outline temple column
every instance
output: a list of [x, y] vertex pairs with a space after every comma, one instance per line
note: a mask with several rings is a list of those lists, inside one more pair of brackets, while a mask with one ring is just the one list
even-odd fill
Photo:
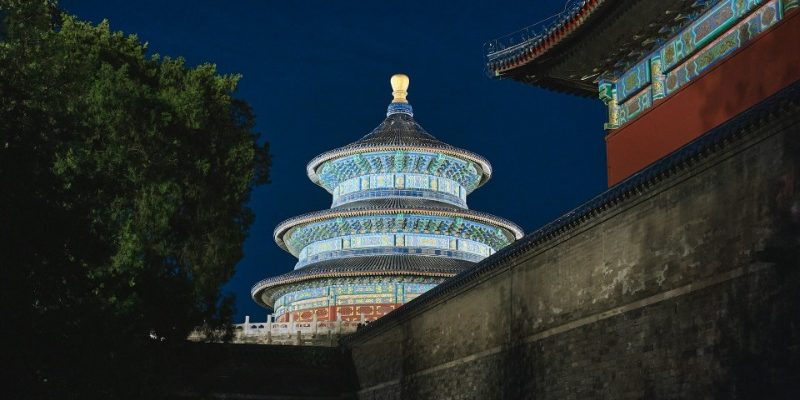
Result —
[[664, 98], [666, 94], [665, 84], [666, 78], [663, 73], [663, 69], [661, 59], [660, 57], [655, 57], [650, 60], [651, 85], [653, 104], [656, 100]]
[[337, 313], [336, 306], [336, 302], [335, 291], [333, 286], [328, 288], [328, 314], [327, 321], [334, 321], [335, 317]]
[[614, 83], [606, 81], [602, 81], [599, 86], [599, 98], [608, 106], [608, 122], [603, 125], [605, 130], [615, 129], [619, 127], [618, 115], [619, 111], [616, 88]]

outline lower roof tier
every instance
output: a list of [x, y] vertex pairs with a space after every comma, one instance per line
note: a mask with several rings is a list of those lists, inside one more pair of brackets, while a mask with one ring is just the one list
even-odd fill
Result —
[[345, 282], [355, 283], [374, 282], [426, 282], [432, 279], [437, 282], [441, 280], [436, 278], [448, 278], [472, 267], [475, 263], [454, 258], [406, 255], [384, 255], [380, 256], [367, 256], [327, 260], [278, 276], [265, 279], [255, 284], [251, 290], [251, 296], [258, 304], [272, 308], [277, 298], [285, 294], [299, 289]]

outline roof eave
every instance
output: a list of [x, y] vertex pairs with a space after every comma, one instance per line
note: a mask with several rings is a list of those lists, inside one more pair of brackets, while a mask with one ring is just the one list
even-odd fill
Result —
[[313, 183], [325, 188], [330, 194], [330, 190], [321, 185], [317, 171], [325, 162], [344, 157], [356, 154], [376, 152], [404, 150], [409, 151], [425, 151], [435, 153], [443, 153], [458, 158], [464, 159], [472, 162], [481, 168], [481, 179], [476, 188], [483, 186], [491, 178], [492, 172], [492, 167], [489, 161], [485, 158], [472, 152], [454, 147], [449, 149], [426, 146], [392, 145], [385, 145], [356, 148], [350, 148], [344, 147], [328, 151], [317, 156], [310, 161], [306, 167], [307, 176]]
[[[273, 304], [263, 301], [263, 297], [271, 297], [270, 288], [272, 292], [279, 287], [284, 285], [300, 283], [306, 281], [329, 278], [350, 277], [377, 276], [387, 275], [388, 276], [414, 276], [437, 277], [449, 278], [457, 274], [453, 272], [437, 272], [400, 269], [396, 270], [372, 271], [360, 271], [324, 272], [280, 280], [280, 276], [261, 281], [255, 284], [251, 290], [251, 298], [258, 304], [264, 307], [273, 308]], [[270, 282], [264, 282], [270, 280]]]
[[381, 209], [340, 210], [330, 209], [308, 213], [285, 220], [277, 225], [273, 234], [274, 240], [281, 249], [291, 253], [285, 243], [284, 236], [293, 227], [305, 224], [343, 217], [364, 216], [388, 214], [418, 214], [428, 216], [459, 217], [500, 227], [511, 233], [516, 241], [524, 236], [524, 231], [516, 224], [506, 219], [489, 214], [468, 210], [438, 210], [410, 208], [391, 208]]

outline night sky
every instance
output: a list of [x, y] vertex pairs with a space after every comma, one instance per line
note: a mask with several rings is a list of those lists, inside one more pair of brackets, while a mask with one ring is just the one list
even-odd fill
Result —
[[331, 195], [307, 179], [304, 165], [319, 153], [355, 141], [380, 123], [392, 98], [388, 78], [398, 71], [410, 75], [409, 99], [418, 122], [438, 139], [485, 156], [494, 166], [494, 178], [467, 198], [470, 208], [508, 218], [530, 232], [603, 191], [606, 186], [604, 138], [604, 108], [599, 100], [578, 98], [508, 81], [489, 79], [484, 72], [483, 43], [531, 24], [562, 10], [564, 0], [504, 2], [377, 1], [365, 2], [245, 0], [61, 0], [60, 6], [71, 14], [94, 22], [109, 19], [112, 29], [137, 34], [155, 54], [184, 57], [191, 66], [206, 62], [215, 63], [221, 73], [243, 74], [237, 94], [253, 106], [262, 138], [269, 141], [273, 155], [272, 182], [254, 190], [250, 206], [257, 215], [235, 276], [224, 289], [237, 297], [237, 322], [246, 316], [263, 321], [268, 312], [249, 299], [249, 288], [260, 279], [290, 271], [297, 259], [279, 249], [272, 239], [273, 228], [281, 221], [299, 214], [330, 207]]

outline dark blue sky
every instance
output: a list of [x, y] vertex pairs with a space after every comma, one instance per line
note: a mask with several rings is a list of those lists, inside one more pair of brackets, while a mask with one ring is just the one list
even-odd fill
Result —
[[253, 105], [262, 137], [269, 141], [273, 155], [272, 182], [255, 190], [250, 205], [257, 216], [236, 274], [225, 289], [237, 296], [237, 322], [247, 314], [262, 321], [268, 313], [249, 299], [249, 289], [258, 279], [290, 271], [297, 259], [279, 249], [272, 240], [273, 227], [285, 218], [330, 206], [331, 196], [306, 178], [305, 165], [313, 156], [356, 140], [381, 123], [391, 96], [388, 78], [400, 71], [410, 76], [409, 100], [421, 125], [441, 140], [486, 156], [494, 166], [493, 180], [467, 198], [470, 208], [508, 218], [530, 232], [605, 190], [604, 109], [599, 100], [577, 98], [508, 81], [492, 80], [484, 74], [483, 43], [550, 16], [563, 8], [564, 0], [463, 2], [419, 1], [389, 2], [234, 0], [61, 0], [61, 5], [67, 12], [94, 22], [109, 18], [112, 29], [137, 34], [157, 54], [185, 57], [190, 64], [215, 63], [221, 73], [243, 74], [237, 95]]

